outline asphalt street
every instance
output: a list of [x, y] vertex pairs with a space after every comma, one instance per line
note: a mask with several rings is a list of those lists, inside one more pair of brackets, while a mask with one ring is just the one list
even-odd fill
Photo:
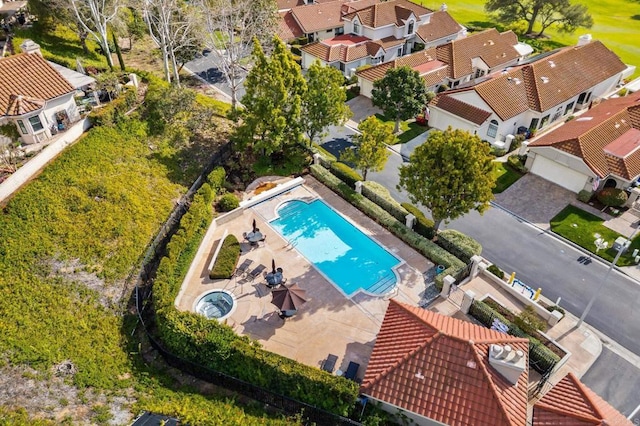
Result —
[[[222, 92], [230, 96], [231, 92], [226, 79], [218, 67], [215, 55], [211, 53], [209, 53], [193, 60], [184, 65], [185, 67], [192, 72], [202, 78]], [[244, 86], [241, 86], [238, 91], [237, 98], [239, 101], [245, 93]]]

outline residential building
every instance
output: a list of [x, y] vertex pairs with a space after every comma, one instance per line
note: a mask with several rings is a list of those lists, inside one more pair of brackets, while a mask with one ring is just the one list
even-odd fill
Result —
[[572, 114], [574, 110], [586, 108], [593, 101], [613, 92], [623, 78], [634, 71], [634, 67], [628, 67], [610, 50], [600, 42], [582, 36], [578, 45], [561, 49], [531, 58], [528, 62], [499, 71], [495, 71], [471, 85], [466, 85], [443, 93], [434, 99], [430, 105], [429, 125], [439, 129], [445, 129], [450, 126], [469, 131], [493, 144], [507, 148], [516, 133], [532, 133], [545, 128]]
[[42, 58], [39, 51], [39, 46], [29, 40], [21, 47], [28, 52], [0, 59], [0, 79], [2, 83], [0, 87], [0, 124], [11, 122], [15, 123], [21, 135], [22, 141], [27, 144], [45, 141], [70, 124], [80, 119], [74, 98], [76, 90], [52, 65]]
[[[347, 76], [353, 75], [358, 67], [369, 64], [381, 64], [409, 54], [418, 42], [428, 47], [452, 40], [464, 34], [464, 29], [451, 18], [446, 11], [435, 12], [407, 0], [390, 0], [362, 7], [361, 2], [353, 3], [344, 3], [354, 11], [342, 11], [341, 21], [344, 26], [339, 30], [345, 34], [340, 34], [334, 29], [335, 36], [323, 39], [302, 47], [302, 66], [304, 70], [317, 60], [324, 64], [338, 68]], [[420, 33], [428, 40], [421, 39]]]
[[461, 84], [467, 83], [491, 73], [522, 62], [532, 51], [531, 47], [518, 41], [516, 34], [511, 31], [500, 33], [494, 29], [490, 29], [451, 41], [433, 48], [411, 54], [393, 61], [362, 70], [357, 73], [361, 94], [367, 97], [371, 97], [371, 90], [375, 81], [383, 77], [387, 70], [399, 66], [409, 66], [419, 72], [428, 88], [435, 91], [441, 86], [456, 87]]
[[531, 172], [572, 191], [577, 192], [584, 190], [592, 191], [604, 186], [611, 187], [626, 188], [639, 179], [640, 171], [640, 107], [640, 92], [620, 98], [607, 99], [575, 118], [541, 137], [530, 144], [526, 165]]

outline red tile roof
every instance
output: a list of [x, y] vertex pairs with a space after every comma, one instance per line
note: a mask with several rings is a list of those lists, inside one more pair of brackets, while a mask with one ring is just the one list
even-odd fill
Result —
[[300, 37], [304, 34], [302, 30], [293, 16], [292, 11], [287, 11], [285, 12], [280, 12], [279, 14], [280, 18], [278, 22], [278, 35], [281, 40], [288, 41]]
[[456, 79], [473, 73], [472, 58], [480, 58], [491, 68], [508, 63], [519, 57], [520, 53], [513, 47], [519, 43], [516, 34], [511, 31], [500, 33], [495, 29], [489, 29], [484, 31], [472, 34], [464, 38], [458, 39], [437, 48], [438, 59], [448, 64], [452, 67], [452, 77]]
[[631, 94], [626, 97], [606, 100], [581, 115], [577, 118], [561, 126], [557, 129], [543, 136], [530, 144], [531, 148], [548, 146], [553, 147], [583, 159], [593, 172], [601, 178], [614, 174], [628, 180], [635, 178], [640, 172], [640, 152], [637, 148], [639, 143], [638, 132], [640, 128], [640, 94]]
[[462, 28], [451, 16], [447, 11], [435, 11], [430, 17], [429, 23], [421, 25], [417, 28], [416, 33], [425, 43], [431, 42], [450, 36], [457, 34]]
[[[285, 11], [297, 6], [302, 6], [306, 4], [304, 0], [277, 0], [277, 6], [279, 11]], [[313, 3], [325, 3], [335, 1], [337, 0], [314, 0]]]
[[293, 7], [291, 13], [304, 33], [307, 34], [329, 29], [343, 27], [342, 16], [342, 11], [343, 1], [334, 1], [330, 2]]
[[435, 97], [430, 104], [464, 119], [478, 125], [480, 125], [486, 121], [492, 114], [488, 111], [482, 109], [445, 94]]
[[436, 60], [436, 54], [435, 49], [427, 49], [408, 55], [362, 70], [357, 73], [360, 77], [373, 82], [384, 77], [388, 69], [404, 66], [408, 66], [416, 70], [426, 64], [438, 64], [441, 66], [446, 66], [441, 62]]
[[517, 338], [466, 322], [391, 300], [374, 346], [361, 388], [363, 394], [437, 421], [452, 425], [525, 425], [527, 413], [527, 392], [528, 370], [519, 375], [517, 386], [512, 385], [490, 366], [488, 356], [490, 344], [509, 344], [515, 349], [528, 353], [528, 343], [526, 339]]
[[0, 115], [19, 115], [37, 110], [42, 106], [43, 102], [76, 91], [69, 82], [38, 54], [30, 54], [24, 53], [0, 59], [0, 107]]
[[370, 41], [365, 41], [357, 43], [348, 42], [340, 43], [335, 43], [326, 41], [312, 43], [302, 46], [301, 50], [309, 54], [326, 62], [334, 62], [338, 61], [346, 63], [367, 57], [374, 56], [381, 47], [378, 43]]
[[569, 374], [547, 392], [539, 402], [534, 405], [533, 418], [533, 426], [581, 426], [586, 425], [631, 426], [632, 422], [627, 419], [620, 413], [580, 381], [573, 373]]
[[413, 13], [417, 21], [420, 22], [420, 16], [428, 14], [433, 11], [420, 5], [411, 2], [407, 0], [389, 0], [383, 2], [377, 3], [366, 8], [345, 15], [344, 19], [352, 21], [357, 16], [362, 24], [367, 27], [376, 28], [388, 25], [394, 24], [399, 27], [405, 25], [404, 21]]

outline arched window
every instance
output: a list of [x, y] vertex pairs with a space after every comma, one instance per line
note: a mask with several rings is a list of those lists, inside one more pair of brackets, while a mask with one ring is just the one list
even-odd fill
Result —
[[487, 131], [487, 136], [492, 138], [496, 137], [498, 128], [498, 122], [495, 120], [491, 120]]
[[360, 35], [360, 25], [358, 21], [354, 21], [353, 24], [353, 32], [358, 35]]

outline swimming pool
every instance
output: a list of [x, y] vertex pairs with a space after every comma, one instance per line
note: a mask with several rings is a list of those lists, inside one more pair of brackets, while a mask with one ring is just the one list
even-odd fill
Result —
[[308, 203], [298, 200], [289, 201], [281, 205], [277, 212], [279, 217], [270, 222], [271, 226], [312, 263], [348, 297], [360, 290], [376, 295], [386, 294], [395, 287], [397, 280], [393, 268], [400, 264], [400, 260], [346, 220], [320, 199]]

